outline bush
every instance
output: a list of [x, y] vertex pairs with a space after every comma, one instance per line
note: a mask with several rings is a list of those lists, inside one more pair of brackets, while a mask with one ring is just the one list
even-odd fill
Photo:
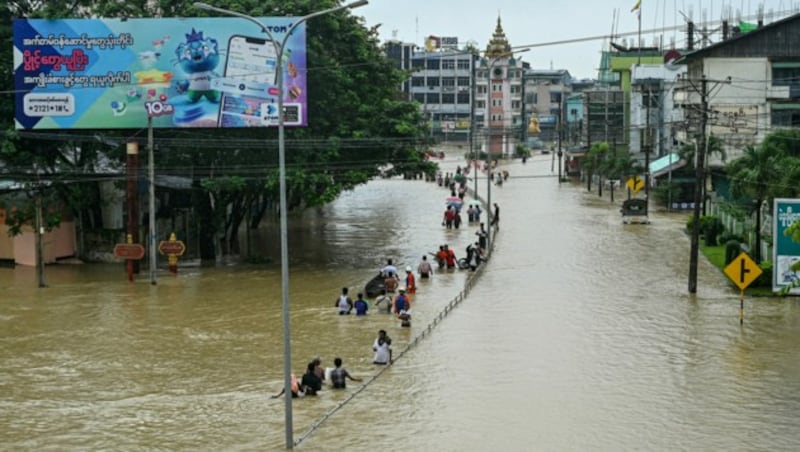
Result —
[[714, 215], [708, 215], [700, 217], [700, 229], [707, 246], [717, 246], [718, 243], [717, 238], [724, 230], [724, 225], [718, 217]]
[[773, 264], [771, 260], [763, 260], [759, 265], [762, 271], [762, 273], [752, 284], [753, 287], [771, 287], [772, 283], [773, 269]]
[[734, 240], [729, 240], [725, 242], [725, 258], [724, 262], [725, 266], [731, 263], [742, 251], [741, 246], [741, 242]]
[[745, 243], [746, 241], [744, 236], [740, 234], [735, 234], [728, 231], [725, 231], [717, 237], [720, 243], [726, 243], [733, 240], [741, 243]]

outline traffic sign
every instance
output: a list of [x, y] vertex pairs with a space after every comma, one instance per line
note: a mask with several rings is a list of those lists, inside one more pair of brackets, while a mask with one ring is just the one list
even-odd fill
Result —
[[734, 259], [724, 270], [725, 274], [742, 290], [749, 286], [762, 272], [759, 266], [743, 251], [739, 256]]
[[144, 247], [140, 244], [130, 244], [125, 243], [121, 244], [116, 244], [113, 251], [115, 257], [120, 258], [136, 260], [140, 260], [144, 257], [145, 251]]
[[182, 241], [177, 240], [173, 241], [160, 241], [158, 249], [161, 254], [182, 256], [186, 249], [185, 245]]
[[643, 179], [638, 176], [633, 176], [627, 180], [626, 184], [627, 188], [631, 190], [633, 193], [637, 193], [639, 191], [644, 188], [645, 184]]

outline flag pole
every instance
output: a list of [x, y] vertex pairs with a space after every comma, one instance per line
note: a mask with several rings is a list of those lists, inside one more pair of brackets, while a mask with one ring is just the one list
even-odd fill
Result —
[[637, 44], [638, 48], [637, 55], [638, 57], [637, 62], [637, 66], [641, 66], [641, 54], [642, 50], [641, 33], [641, 21], [642, 9], [641, 0], [637, 1], [637, 13], [638, 25]]

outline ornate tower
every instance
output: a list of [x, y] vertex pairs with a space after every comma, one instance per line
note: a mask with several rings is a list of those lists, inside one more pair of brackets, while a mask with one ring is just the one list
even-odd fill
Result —
[[483, 120], [485, 132], [484, 151], [496, 156], [513, 156], [523, 123], [521, 116], [522, 112], [522, 68], [520, 62], [513, 57], [513, 51], [503, 29], [500, 18], [498, 15], [496, 27], [484, 53], [477, 75], [476, 85], [478, 89], [476, 99], [480, 99], [477, 104], [485, 103], [484, 107], [477, 109], [483, 111], [484, 116]]

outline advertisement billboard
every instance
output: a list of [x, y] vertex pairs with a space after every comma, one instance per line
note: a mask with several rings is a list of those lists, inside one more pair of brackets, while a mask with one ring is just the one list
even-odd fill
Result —
[[[773, 235], [774, 239], [773, 256], [773, 291], [777, 291], [786, 286], [800, 280], [800, 273], [791, 270], [791, 266], [800, 259], [800, 243], [795, 242], [784, 232], [796, 221], [800, 221], [800, 199], [776, 199], [774, 200], [773, 219]], [[795, 294], [800, 293], [800, 287], [791, 289], [790, 293]]]
[[[277, 58], [282, 61], [285, 126], [307, 126], [306, 47], [305, 24], [299, 25], [288, 39], [280, 56], [266, 34], [255, 24], [239, 18], [158, 18], [154, 19], [27, 19], [13, 20], [15, 99], [15, 125], [17, 129], [68, 129], [143, 128], [151, 116], [154, 127], [245, 127], [277, 125]], [[274, 40], [282, 41], [296, 17], [263, 17], [259, 19], [270, 31]]]

